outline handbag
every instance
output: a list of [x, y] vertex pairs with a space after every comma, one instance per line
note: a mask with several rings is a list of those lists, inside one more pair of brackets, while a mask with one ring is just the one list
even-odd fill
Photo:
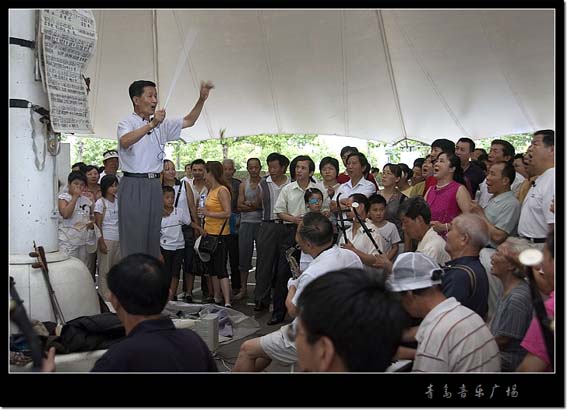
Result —
[[218, 235], [208, 235], [201, 238], [199, 245], [199, 252], [207, 253], [210, 255], [214, 254], [218, 246], [219, 236], [221, 235], [228, 220], [227, 217], [224, 222]]

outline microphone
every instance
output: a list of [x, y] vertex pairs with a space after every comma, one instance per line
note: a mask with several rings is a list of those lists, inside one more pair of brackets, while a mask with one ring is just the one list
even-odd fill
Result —
[[[152, 120], [153, 122], [154, 116], [155, 115], [151, 115], [149, 118], [149, 122], [150, 124]], [[153, 132], [153, 129], [152, 129], [146, 134], [149, 135]]]
[[536, 187], [536, 185], [535, 180], [531, 182], [532, 187]]

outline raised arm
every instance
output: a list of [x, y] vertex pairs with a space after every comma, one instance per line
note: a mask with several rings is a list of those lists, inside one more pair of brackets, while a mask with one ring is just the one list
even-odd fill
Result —
[[199, 117], [205, 102], [209, 95], [209, 91], [215, 86], [210, 82], [201, 82], [200, 94], [199, 98], [196, 103], [192, 110], [183, 118], [182, 128], [185, 128], [193, 126]]

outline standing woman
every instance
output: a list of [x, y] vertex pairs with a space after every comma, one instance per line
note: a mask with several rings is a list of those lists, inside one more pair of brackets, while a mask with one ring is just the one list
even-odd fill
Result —
[[171, 160], [165, 159], [164, 166], [161, 177], [162, 182], [162, 186], [171, 186], [174, 190], [174, 208], [182, 208], [186, 215], [190, 215], [191, 225], [182, 225], [182, 230], [185, 243], [185, 247], [183, 261], [184, 280], [186, 293], [184, 297], [186, 303], [192, 303], [192, 282], [189, 276], [192, 271], [192, 267], [194, 254], [193, 250], [194, 240], [205, 232], [199, 224], [193, 190], [185, 180], [177, 180], [175, 165]]
[[402, 169], [399, 165], [389, 163], [383, 166], [382, 183], [383, 189], [379, 191], [379, 194], [383, 196], [387, 201], [385, 219], [390, 222], [396, 225], [397, 230], [400, 237], [404, 243], [405, 248], [400, 247], [399, 253], [406, 251], [408, 251], [406, 242], [404, 239], [404, 234], [402, 227], [401, 219], [399, 217], [399, 209], [401, 205], [407, 198], [398, 188], [398, 185], [402, 176]]
[[464, 176], [459, 157], [452, 153], [442, 152], [438, 157], [434, 165], [434, 174], [437, 184], [429, 188], [425, 195], [425, 198], [431, 210], [431, 225], [435, 231], [444, 236], [450, 228], [450, 224], [454, 218], [462, 213], [469, 212], [472, 199], [470, 194], [465, 185]]
[[[337, 179], [339, 172], [339, 163], [337, 159], [330, 157], [324, 157], [319, 164], [319, 169], [322, 177], [321, 186], [321, 192], [327, 191], [328, 197], [325, 198], [325, 203], [321, 204], [327, 209], [330, 209], [330, 203], [336, 191], [341, 186]], [[337, 228], [337, 213], [331, 213], [329, 218], [333, 227], [334, 239], [334, 243], [336, 243], [338, 233]]]
[[93, 204], [102, 197], [101, 187], [98, 182], [100, 175], [97, 167], [93, 165], [88, 165], [86, 168], [86, 172], [87, 182], [86, 189], [87, 195]]
[[118, 202], [117, 198], [118, 186], [118, 180], [115, 175], [107, 174], [101, 180], [101, 192], [102, 196], [95, 204], [94, 210], [95, 216], [95, 223], [100, 231], [101, 235], [98, 241], [98, 259], [99, 263], [98, 280], [98, 291], [105, 301], [109, 301], [108, 294], [108, 289], [106, 277], [109, 270], [121, 260], [118, 223]]
[[205, 202], [205, 208], [198, 208], [198, 211], [205, 219], [204, 229], [207, 235], [211, 235], [218, 236], [218, 245], [208, 264], [209, 273], [212, 278], [215, 302], [222, 303], [221, 292], [224, 299], [224, 303], [225, 307], [231, 307], [230, 297], [231, 293], [226, 265], [228, 256], [227, 251], [226, 238], [230, 233], [228, 223], [231, 213], [231, 188], [229, 184], [225, 179], [223, 175], [223, 167], [221, 163], [217, 161], [208, 161], [205, 166], [205, 180], [209, 188], [209, 192]]

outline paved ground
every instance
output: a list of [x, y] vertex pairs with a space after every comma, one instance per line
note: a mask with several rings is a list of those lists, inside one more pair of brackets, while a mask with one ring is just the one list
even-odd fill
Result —
[[[270, 333], [276, 330], [280, 327], [293, 321], [288, 315], [284, 322], [277, 325], [269, 326], [265, 323], [271, 319], [271, 312], [267, 311], [258, 312], [254, 312], [254, 300], [253, 300], [255, 277], [252, 271], [248, 280], [248, 300], [232, 301], [232, 308], [256, 319], [259, 323], [261, 327], [256, 333], [245, 338], [224, 345], [220, 345], [216, 352], [214, 352], [217, 364], [218, 370], [222, 372], [227, 372], [231, 370], [236, 360], [241, 345], [244, 341]], [[292, 366], [273, 361], [265, 372], [290, 372]], [[197, 277], [195, 283], [193, 294], [194, 302], [198, 304], [201, 300], [200, 279], [201, 278]], [[181, 291], [181, 283], [179, 288]]]

